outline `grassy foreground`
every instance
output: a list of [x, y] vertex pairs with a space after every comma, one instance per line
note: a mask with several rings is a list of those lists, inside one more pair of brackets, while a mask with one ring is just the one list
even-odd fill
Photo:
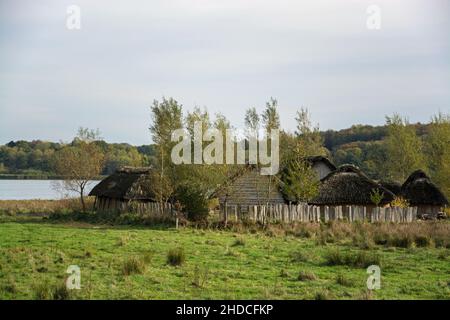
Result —
[[[320, 244], [315, 239], [283, 235], [269, 236], [263, 233], [236, 233], [229, 231], [198, 230], [189, 228], [177, 230], [171, 229], [163, 230], [133, 227], [106, 227], [87, 224], [55, 224], [40, 222], [0, 222], [0, 299], [37, 299], [54, 298], [95, 299], [368, 299], [450, 299], [450, 249], [429, 247], [396, 248], [377, 245], [368, 251], [346, 242]], [[81, 289], [68, 292], [63, 288], [68, 265], [78, 265], [81, 269]], [[381, 264], [381, 289], [368, 292], [366, 288], [366, 265]]]

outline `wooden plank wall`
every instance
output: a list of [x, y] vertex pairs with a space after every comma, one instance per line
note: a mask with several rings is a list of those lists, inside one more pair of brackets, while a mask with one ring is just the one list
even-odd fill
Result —
[[96, 209], [103, 212], [108, 211], [133, 212], [142, 215], [172, 215], [173, 211], [170, 203], [162, 203], [164, 204], [153, 202], [142, 202], [132, 201], [134, 202], [123, 201], [119, 199], [105, 198], [98, 198], [96, 202]]
[[394, 208], [388, 207], [386, 208], [358, 206], [316, 206], [304, 204], [294, 205], [275, 205], [262, 206], [258, 205], [250, 206], [240, 206], [236, 205], [228, 206], [222, 206], [220, 209], [220, 217], [225, 221], [232, 221], [247, 220], [264, 223], [279, 222], [287, 223], [292, 222], [314, 222], [336, 220], [345, 220], [351, 222], [355, 221], [384, 222], [411, 222], [417, 219], [417, 207], [399, 208]]

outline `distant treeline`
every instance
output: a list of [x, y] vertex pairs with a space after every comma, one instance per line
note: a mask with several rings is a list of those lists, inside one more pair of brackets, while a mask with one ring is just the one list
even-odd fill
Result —
[[[381, 126], [361, 125], [354, 125], [349, 128], [336, 131], [332, 130], [322, 131], [321, 134], [324, 140], [324, 146], [329, 150], [333, 150], [342, 145], [348, 144], [354, 142], [370, 142], [377, 141], [381, 140], [387, 136], [388, 132], [388, 127], [385, 125]], [[426, 134], [429, 124], [424, 124], [418, 123], [416, 124], [411, 124], [411, 126], [415, 127], [418, 136], [422, 136]]]
[[[71, 143], [67, 144], [42, 141], [41, 140], [25, 141], [12, 141], [4, 145], [0, 146], [0, 173], [4, 176], [11, 175], [10, 178], [21, 177], [40, 177], [47, 178], [56, 176], [53, 164], [55, 152], [68, 145], [76, 145], [80, 142], [75, 138]], [[101, 175], [107, 175], [113, 172], [119, 167], [127, 165], [132, 166], [145, 166], [151, 164], [154, 151], [153, 145], [134, 146], [124, 143], [109, 143], [102, 141], [95, 141], [94, 143], [98, 145], [104, 154], [106, 160]]]
[[[382, 169], [379, 165], [384, 159], [383, 140], [388, 132], [387, 126], [355, 125], [349, 128], [336, 131], [330, 130], [321, 132], [325, 147], [329, 150], [332, 159], [336, 164], [351, 163], [357, 165], [373, 178], [379, 178], [383, 177]], [[27, 141], [12, 141], [0, 147], [0, 174], [5, 175], [10, 174], [14, 177], [51, 177], [55, 175], [52, 164], [54, 153], [67, 144], [43, 141], [39, 140]], [[102, 141], [96, 141], [105, 155], [106, 159], [105, 165], [102, 171], [102, 175], [107, 175], [115, 171], [119, 166], [146, 166], [154, 163], [155, 145], [132, 146], [126, 143], [109, 143]], [[418, 136], [424, 136], [427, 131], [428, 124], [414, 124]], [[75, 139], [68, 145], [75, 145], [79, 142]]]
[[[349, 128], [336, 131], [332, 130], [322, 131], [321, 133], [324, 142], [324, 146], [330, 151], [332, 160], [338, 165], [349, 163], [359, 166], [366, 174], [375, 179], [385, 179], [385, 161], [390, 161], [387, 158], [385, 139], [388, 134], [388, 126], [355, 125]], [[415, 128], [418, 137], [424, 137], [429, 130], [430, 124], [425, 124], [418, 123], [409, 125]]]

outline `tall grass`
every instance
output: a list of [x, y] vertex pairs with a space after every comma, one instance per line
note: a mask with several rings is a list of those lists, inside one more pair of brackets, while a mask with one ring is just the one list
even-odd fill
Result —
[[135, 274], [140, 274], [144, 273], [146, 269], [146, 265], [144, 259], [141, 257], [133, 256], [128, 258], [123, 262], [122, 267], [122, 275], [127, 276]]
[[67, 300], [71, 298], [71, 295], [64, 282], [55, 283], [51, 283], [47, 281], [43, 281], [35, 284], [33, 288], [34, 296], [35, 300]]
[[174, 249], [170, 249], [167, 254], [167, 264], [171, 265], [172, 266], [178, 266], [182, 265], [185, 261], [185, 254], [183, 248], [172, 248]]
[[345, 252], [345, 253], [338, 249], [332, 249], [334, 250], [329, 250], [325, 258], [325, 264], [331, 266], [340, 265], [344, 265], [352, 267], [361, 267], [366, 268], [371, 265], [377, 265], [382, 266], [381, 256], [376, 253], [370, 253], [363, 251], [359, 251], [356, 253], [349, 252]]
[[[42, 215], [47, 215], [57, 213], [62, 213], [79, 212], [83, 210], [79, 199], [75, 198], [67, 198], [69, 199], [51, 200], [0, 200], [0, 214], [7, 215], [27, 214]], [[92, 210], [94, 202], [94, 197], [86, 197], [85, 200], [88, 210]]]

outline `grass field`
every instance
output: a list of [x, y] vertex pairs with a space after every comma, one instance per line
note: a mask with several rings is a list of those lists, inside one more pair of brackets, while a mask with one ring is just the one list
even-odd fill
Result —
[[[251, 233], [243, 232], [200, 230], [189, 228], [179, 229], [156, 229], [133, 227], [110, 227], [78, 223], [58, 224], [36, 221], [3, 221], [0, 225], [0, 299], [34, 299], [57, 298], [90, 299], [369, 299], [450, 299], [450, 248], [420, 247], [399, 248], [376, 245], [369, 250], [361, 249], [350, 241], [321, 244], [313, 237], [307, 238], [288, 235], [270, 235], [260, 232]], [[381, 264], [381, 289], [370, 292], [366, 289], [366, 267], [371, 264]], [[67, 292], [64, 285], [68, 265], [78, 265], [81, 269], [81, 289]]]

